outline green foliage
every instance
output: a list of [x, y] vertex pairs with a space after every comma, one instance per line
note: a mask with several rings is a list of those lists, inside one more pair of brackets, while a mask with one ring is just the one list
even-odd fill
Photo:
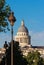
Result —
[[6, 27], [7, 29], [8, 27], [7, 17], [10, 11], [11, 11], [9, 6], [6, 4], [5, 0], [0, 0], [0, 32], [1, 32], [5, 31]]
[[[19, 46], [19, 43], [18, 42], [14, 42], [13, 40], [13, 65], [27, 65], [27, 62], [25, 58], [23, 58], [23, 56]], [[5, 60], [1, 59], [3, 60], [0, 65], [5, 65], [5, 61], [6, 63], [6, 65], [11, 65], [11, 44], [10, 42], [8, 49], [6, 49], [6, 51], [4, 59]]]
[[28, 57], [24, 57], [27, 59], [28, 64], [26, 65], [44, 65], [44, 63], [43, 58], [40, 57], [40, 53], [36, 51], [37, 52], [29, 52], [27, 56]]

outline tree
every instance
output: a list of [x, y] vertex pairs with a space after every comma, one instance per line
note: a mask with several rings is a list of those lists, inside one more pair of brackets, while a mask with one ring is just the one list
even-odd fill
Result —
[[5, 32], [5, 29], [8, 29], [9, 30], [8, 26], [7, 17], [10, 11], [11, 11], [9, 6], [6, 4], [5, 0], [0, 0], [0, 32], [4, 32], [3, 31]]
[[29, 52], [26, 58], [28, 63], [28, 65], [44, 65], [44, 63], [43, 58], [40, 57], [40, 53], [37, 51], [35, 52]]
[[0, 65], [5, 65], [5, 56], [3, 56], [3, 58], [1, 60]]
[[23, 55], [20, 49], [19, 44], [17, 41], [16, 43], [15, 43], [13, 48], [15, 49], [13, 51], [14, 55], [13, 53], [14, 59], [14, 65], [27, 65], [27, 62], [25, 58], [23, 58]]
[[[13, 40], [13, 58], [14, 56], [13, 61], [13, 65], [27, 65], [27, 62], [25, 58], [23, 58], [23, 56], [19, 46], [19, 43], [18, 42], [14, 42]], [[11, 65], [11, 43], [10, 43], [8, 48], [6, 49], [5, 56], [4, 55], [5, 60], [1, 59], [3, 60], [3, 62], [2, 61], [0, 65], [2, 65], [2, 62], [3, 64], [4, 65], [5, 65], [4, 63], [6, 62], [6, 65], [10, 65]]]

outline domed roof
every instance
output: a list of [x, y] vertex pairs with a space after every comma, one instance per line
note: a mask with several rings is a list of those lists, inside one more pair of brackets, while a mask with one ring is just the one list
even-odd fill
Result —
[[21, 25], [19, 29], [18, 28], [18, 32], [24, 32], [28, 33], [28, 30], [24, 24], [24, 19], [21, 23]]

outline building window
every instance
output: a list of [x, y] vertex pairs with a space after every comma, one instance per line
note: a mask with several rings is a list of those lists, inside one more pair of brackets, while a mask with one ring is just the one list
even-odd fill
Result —
[[23, 39], [21, 37], [20, 39], [20, 43], [23, 43]]

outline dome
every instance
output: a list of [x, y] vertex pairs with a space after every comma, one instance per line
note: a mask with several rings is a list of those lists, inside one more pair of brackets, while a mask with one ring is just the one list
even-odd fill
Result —
[[19, 27], [18, 32], [24, 32], [28, 33], [28, 30], [24, 24], [24, 20], [23, 22], [22, 20], [20, 28]]

